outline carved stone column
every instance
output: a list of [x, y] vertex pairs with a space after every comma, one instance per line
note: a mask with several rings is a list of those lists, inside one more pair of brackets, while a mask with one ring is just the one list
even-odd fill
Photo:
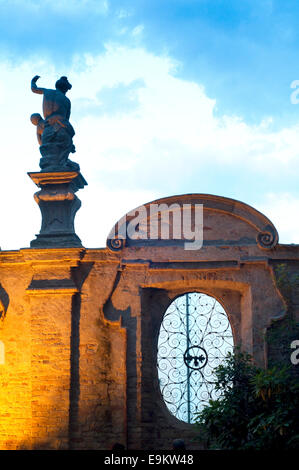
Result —
[[33, 195], [41, 211], [42, 219], [40, 234], [36, 235], [36, 239], [31, 241], [30, 246], [34, 248], [81, 247], [82, 245], [80, 238], [76, 235], [74, 227], [74, 220], [76, 212], [81, 207], [81, 202], [75, 194], [80, 189], [84, 187], [87, 183], [81, 174], [75, 171], [62, 171], [58, 172], [41, 172], [27, 173], [40, 190]]

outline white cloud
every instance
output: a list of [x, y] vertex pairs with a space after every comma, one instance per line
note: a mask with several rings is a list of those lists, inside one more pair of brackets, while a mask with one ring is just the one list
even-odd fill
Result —
[[287, 192], [283, 193], [278, 193], [270, 193], [266, 194], [264, 203], [257, 203], [255, 207], [266, 215], [274, 223], [279, 235], [279, 242], [289, 244], [294, 243], [299, 244], [299, 198]]
[[132, 11], [122, 8], [116, 12], [116, 14], [117, 18], [121, 19], [125, 19], [133, 15]]
[[142, 33], [144, 29], [144, 25], [140, 24], [141, 25], [137, 25], [132, 31], [132, 36], [140, 36]]
[[[177, 74], [180, 64], [166, 56], [156, 56], [140, 48], [128, 48], [110, 44], [101, 56], [76, 56], [69, 70], [57, 70], [53, 65], [34, 58], [17, 66], [7, 63], [0, 64], [1, 139], [0, 143], [2, 180], [0, 191], [2, 206], [2, 224], [0, 234], [0, 247], [7, 249], [28, 245], [40, 226], [39, 211], [32, 198], [33, 192], [37, 189], [26, 175], [26, 171], [38, 171], [39, 152], [34, 129], [29, 119], [31, 112], [41, 112], [42, 96], [31, 94], [30, 81], [35, 74], [41, 75], [40, 85], [52, 88], [57, 78], [62, 75], [67, 75], [73, 85], [70, 95], [73, 110], [71, 120], [76, 132], [74, 141], [78, 152], [72, 158], [80, 163], [83, 175], [90, 185], [78, 194], [83, 203], [76, 219], [77, 232], [86, 246], [98, 246], [119, 217], [134, 207], [159, 197], [178, 193], [176, 184], [184, 180], [185, 192], [190, 192], [188, 183], [197, 173], [200, 182], [202, 166], [212, 162], [215, 168], [215, 180], [221, 178], [221, 168], [231, 168], [234, 174], [253, 170], [260, 175], [290, 175], [298, 172], [299, 125], [273, 132], [271, 118], [255, 126], [248, 125], [240, 116], [215, 116], [216, 100], [207, 95], [203, 86], [197, 83], [180, 79]], [[133, 91], [137, 106], [128, 107], [127, 113], [118, 113], [116, 104], [114, 113], [103, 112], [100, 92], [110, 87], [110, 94], [121, 87], [124, 92], [132, 93], [132, 83], [143, 83]], [[272, 208], [284, 209], [271, 197], [263, 212], [271, 218]], [[298, 227], [290, 220], [287, 237], [293, 240], [297, 239]], [[298, 211], [298, 200], [293, 194], [292, 207]], [[287, 191], [287, 177], [286, 186], [279, 191]], [[84, 102], [84, 115], [79, 114], [83, 107]]]
[[[135, 156], [136, 152], [142, 152], [144, 159], [149, 158], [148, 151], [161, 156], [161, 143], [173, 147], [184, 148], [185, 157], [192, 166], [213, 158], [218, 163], [240, 164], [262, 171], [287, 171], [291, 165], [298, 165], [299, 125], [273, 132], [271, 118], [263, 121], [257, 126], [248, 125], [241, 117], [229, 116], [215, 117], [216, 100], [207, 96], [203, 87], [196, 83], [183, 80], [175, 76], [178, 64], [167, 57], [158, 57], [148, 53], [142, 49], [131, 49], [109, 46], [106, 53], [97, 57], [86, 56], [87, 71], [84, 67], [81, 73], [76, 73], [76, 67], [73, 72], [77, 82], [77, 90], [75, 96], [83, 92], [86, 97], [97, 103], [96, 93], [103, 87], [112, 87], [119, 83], [129, 84], [135, 80], [142, 79], [146, 86], [138, 90], [139, 107], [134, 113], [130, 112], [125, 118], [116, 116], [104, 117], [99, 114], [98, 118], [94, 115], [84, 119], [86, 134], [83, 141], [91, 141], [96, 129], [101, 142], [98, 149], [109, 147], [112, 151], [111, 134], [117, 134], [117, 153], [120, 148], [126, 149], [128, 159]], [[181, 158], [180, 153], [176, 158]]]
[[159, 193], [153, 191], [139, 190], [129, 190], [125, 188], [107, 188], [106, 186], [97, 184], [95, 179], [90, 181], [88, 187], [85, 187], [78, 195], [82, 202], [82, 208], [76, 217], [76, 232], [81, 239], [88, 247], [97, 248], [105, 246], [107, 237], [115, 223], [128, 212], [138, 207], [142, 204], [156, 199], [160, 197]]

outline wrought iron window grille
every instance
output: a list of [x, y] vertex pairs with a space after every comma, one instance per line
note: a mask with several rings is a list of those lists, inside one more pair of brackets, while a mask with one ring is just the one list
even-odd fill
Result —
[[188, 423], [193, 423], [198, 412], [207, 405], [210, 399], [215, 399], [219, 394], [215, 388], [215, 368], [222, 363], [228, 352], [232, 352], [234, 347], [232, 331], [228, 317], [222, 306], [215, 298], [202, 293], [192, 292], [180, 296], [173, 301], [166, 311], [161, 326], [158, 341], [157, 361], [158, 375], [161, 392], [168, 410], [179, 419]]

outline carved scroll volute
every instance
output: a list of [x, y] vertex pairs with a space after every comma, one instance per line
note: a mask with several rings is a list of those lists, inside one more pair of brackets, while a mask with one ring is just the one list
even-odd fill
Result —
[[265, 250], [269, 250], [275, 247], [278, 242], [278, 236], [277, 232], [272, 228], [274, 227], [266, 227], [264, 231], [259, 232], [257, 236], [257, 243], [260, 248]]
[[115, 237], [116, 238], [108, 238], [107, 241], [107, 247], [112, 251], [119, 251], [123, 249], [125, 245], [125, 241], [124, 239]]

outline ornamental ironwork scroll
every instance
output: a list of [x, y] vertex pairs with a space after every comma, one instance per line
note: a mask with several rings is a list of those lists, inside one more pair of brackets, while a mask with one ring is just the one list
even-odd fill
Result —
[[189, 423], [193, 423], [198, 412], [202, 410], [209, 400], [217, 398], [218, 394], [215, 388], [215, 368], [222, 363], [228, 352], [233, 352], [233, 337], [231, 327], [226, 313], [221, 305], [216, 299], [205, 294], [193, 292], [182, 295], [173, 301], [165, 313], [160, 329], [158, 344], [157, 359], [158, 375], [161, 393], [169, 411], [179, 419]]

